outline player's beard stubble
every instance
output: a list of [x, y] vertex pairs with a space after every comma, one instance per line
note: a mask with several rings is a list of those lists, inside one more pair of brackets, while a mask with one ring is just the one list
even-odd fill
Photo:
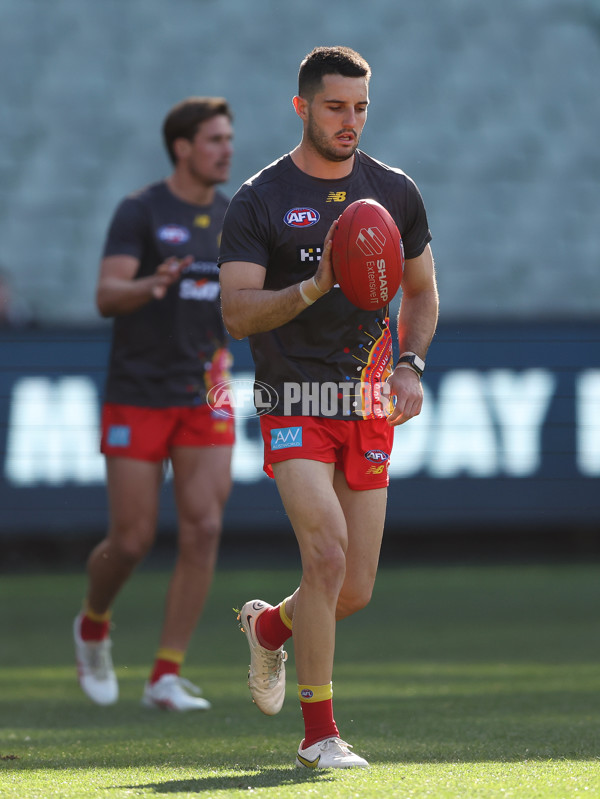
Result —
[[[306, 130], [306, 136], [310, 144], [317, 153], [328, 161], [341, 162], [347, 160], [352, 157], [359, 144], [360, 137], [355, 130], [341, 130], [336, 132], [333, 137], [328, 136], [318, 126], [311, 117], [309, 117]], [[355, 140], [350, 148], [344, 147], [343, 151], [339, 150], [340, 145], [335, 144], [331, 139], [343, 133], [351, 133], [355, 138]]]

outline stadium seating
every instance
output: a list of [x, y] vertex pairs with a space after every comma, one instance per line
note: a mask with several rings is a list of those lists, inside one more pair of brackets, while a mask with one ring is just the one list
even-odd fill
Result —
[[408, 5], [386, 0], [368, 6], [361, 0], [347, 0], [344, 4], [307, 0], [295, 5], [270, 0], [218, 2], [214, 0], [52, 0], [2, 0], [0, 24], [7, 33], [0, 54], [4, 101], [0, 105], [0, 263], [13, 272], [15, 285], [43, 323], [96, 324], [93, 292], [103, 235], [116, 202], [127, 192], [167, 173], [169, 167], [159, 135], [165, 110], [190, 94], [222, 94], [230, 99], [236, 114], [236, 159], [228, 191], [297, 143], [300, 127], [291, 105], [299, 59], [315, 45], [345, 43], [359, 50], [373, 64], [372, 106], [362, 145], [367, 152], [408, 172], [419, 183], [428, 207], [445, 316], [461, 318], [494, 318], [598, 315], [600, 292], [598, 213], [600, 206], [600, 101], [596, 83], [600, 73], [599, 16], [596, 0], [508, 0], [501, 4], [464, 0], [432, 0]]

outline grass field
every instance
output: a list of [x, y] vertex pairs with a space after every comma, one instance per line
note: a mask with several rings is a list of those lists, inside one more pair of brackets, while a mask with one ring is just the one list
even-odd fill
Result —
[[83, 574], [0, 576], [0, 797], [40, 798], [203, 797], [345, 797], [501, 797], [505, 798], [600, 796], [600, 566], [593, 565], [411, 568], [382, 568], [370, 608], [339, 625], [334, 683], [336, 718], [341, 732], [372, 765], [369, 770], [306, 772], [293, 768], [295, 750], [303, 731], [296, 697], [292, 646], [290, 650], [287, 703], [279, 716], [267, 719], [251, 703], [245, 681], [248, 652], [230, 609], [257, 595], [274, 602], [286, 594], [299, 576], [295, 571], [219, 570], [203, 622], [188, 656], [184, 675], [201, 684], [214, 709], [206, 714], [177, 715], [143, 710], [139, 700], [156, 644], [167, 572], [140, 572], [124, 589], [115, 612], [114, 652], [121, 689], [121, 702], [110, 708], [93, 707], [80, 692], [75, 678], [70, 629], [84, 589]]

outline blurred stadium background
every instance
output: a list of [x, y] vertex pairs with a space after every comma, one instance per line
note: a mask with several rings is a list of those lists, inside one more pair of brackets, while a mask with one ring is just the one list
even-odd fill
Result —
[[[419, 184], [428, 209], [442, 301], [440, 330], [427, 363], [428, 412], [399, 434], [392, 470], [388, 537], [408, 550], [417, 541], [445, 540], [448, 552], [465, 532], [470, 548], [498, 533], [518, 550], [535, 535], [534, 552], [546, 551], [552, 538], [563, 552], [597, 553], [600, 461], [600, 92], [600, 6], [597, 0], [506, 0], [502, 4], [462, 0], [429, 0], [423, 3], [306, 0], [302, 3], [229, 0], [2, 0], [0, 7], [0, 261], [25, 324], [0, 331], [0, 504], [0, 537], [11, 543], [42, 537], [54, 541], [101, 534], [106, 520], [102, 461], [97, 452], [97, 422], [109, 328], [96, 314], [93, 300], [98, 261], [108, 220], [120, 197], [170, 171], [159, 134], [164, 113], [178, 100], [192, 94], [225, 95], [236, 115], [236, 155], [228, 193], [257, 170], [295, 145], [300, 128], [291, 106], [299, 61], [316, 44], [350, 44], [372, 64], [371, 108], [361, 147], [373, 156], [404, 169]], [[251, 419], [241, 421], [235, 466], [236, 485], [226, 517], [229, 541], [256, 531], [290, 532], [272, 485], [262, 476], [256, 430]], [[235, 345], [237, 374], [251, 373], [246, 346]], [[173, 506], [166, 491], [161, 525], [165, 533], [173, 529]]]

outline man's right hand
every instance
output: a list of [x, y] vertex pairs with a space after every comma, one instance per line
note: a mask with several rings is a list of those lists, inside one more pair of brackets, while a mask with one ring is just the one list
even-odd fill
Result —
[[158, 266], [154, 275], [154, 283], [152, 287], [152, 296], [157, 300], [163, 299], [166, 294], [169, 287], [178, 280], [182, 273], [193, 261], [193, 256], [189, 255], [180, 259], [174, 256], [169, 258]]
[[326, 293], [338, 282], [333, 271], [331, 255], [332, 251], [332, 239], [338, 220], [336, 219], [332, 224], [325, 238], [322, 254], [317, 271], [314, 276], [318, 288], [322, 293]]

